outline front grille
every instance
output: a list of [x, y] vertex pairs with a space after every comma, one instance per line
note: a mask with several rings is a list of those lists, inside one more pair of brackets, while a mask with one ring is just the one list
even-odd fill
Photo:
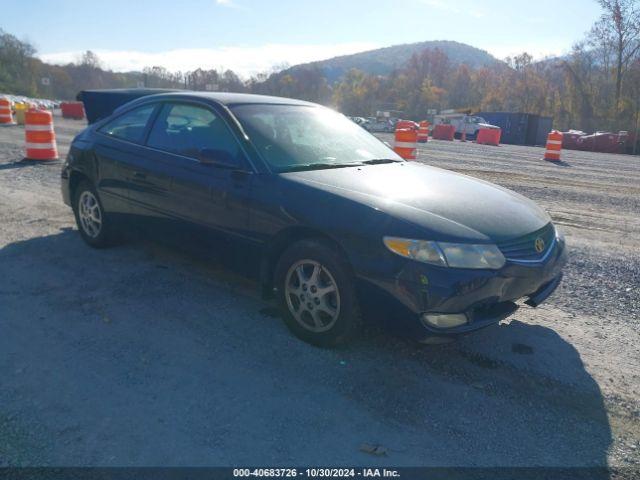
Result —
[[[539, 230], [517, 238], [510, 239], [496, 244], [507, 260], [517, 260], [534, 261], [542, 259], [548, 253], [549, 249], [553, 247], [555, 238], [555, 230], [551, 222]], [[544, 243], [544, 247], [540, 253], [536, 249], [536, 241], [541, 238]]]

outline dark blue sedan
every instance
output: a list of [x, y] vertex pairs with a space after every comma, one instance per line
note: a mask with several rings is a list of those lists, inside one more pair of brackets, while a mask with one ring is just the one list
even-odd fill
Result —
[[240, 94], [173, 92], [142, 96], [113, 110], [113, 106], [123, 102], [121, 92], [104, 91], [85, 98], [86, 111], [102, 116], [74, 139], [62, 172], [63, 200], [73, 208], [81, 237], [94, 248], [110, 245], [117, 231], [132, 225], [162, 225], [173, 231], [225, 237], [247, 254], [255, 256], [264, 295], [277, 297], [286, 325], [301, 339], [320, 346], [332, 346], [354, 337], [366, 312], [377, 311], [421, 341], [432, 341], [473, 331], [504, 319], [518, 309], [518, 299], [534, 307], [546, 299], [559, 284], [566, 257], [564, 240], [541, 208], [527, 198], [493, 184], [419, 163], [402, 161], [389, 147], [343, 116], [319, 105], [290, 99]]

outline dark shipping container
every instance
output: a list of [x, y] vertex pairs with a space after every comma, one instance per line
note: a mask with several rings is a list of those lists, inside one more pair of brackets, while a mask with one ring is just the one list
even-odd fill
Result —
[[545, 145], [547, 136], [552, 129], [553, 118], [549, 117], [544, 117], [532, 114], [505, 112], [480, 112], [475, 115], [482, 117], [490, 124], [500, 127], [502, 131], [502, 143], [520, 145]]

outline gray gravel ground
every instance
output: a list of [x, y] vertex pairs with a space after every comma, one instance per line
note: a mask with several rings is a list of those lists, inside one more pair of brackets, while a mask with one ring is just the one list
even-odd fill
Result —
[[[143, 240], [99, 252], [83, 245], [59, 193], [59, 164], [21, 164], [23, 133], [21, 127], [0, 128], [0, 465], [286, 465], [617, 466], [640, 466], [640, 354], [638, 349], [640, 312], [640, 158], [565, 151], [563, 167], [542, 162], [540, 148], [431, 142], [420, 148], [419, 161], [486, 179], [528, 195], [546, 207], [565, 232], [572, 252], [563, 287], [540, 309], [521, 308], [510, 320], [445, 346], [420, 346], [370, 327], [354, 345], [338, 350], [320, 350], [295, 340], [259, 298], [253, 282], [221, 266], [215, 257], [208, 261]], [[56, 130], [62, 155], [82, 123], [56, 118]], [[362, 451], [362, 444], [380, 445], [385, 454], [378, 457]]]

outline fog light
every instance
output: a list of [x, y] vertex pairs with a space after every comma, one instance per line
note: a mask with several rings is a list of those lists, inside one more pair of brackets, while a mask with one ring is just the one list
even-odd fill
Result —
[[459, 326], [467, 323], [467, 318], [465, 314], [433, 314], [430, 313], [426, 314], [422, 314], [422, 321], [431, 326], [438, 328], [451, 328]]

